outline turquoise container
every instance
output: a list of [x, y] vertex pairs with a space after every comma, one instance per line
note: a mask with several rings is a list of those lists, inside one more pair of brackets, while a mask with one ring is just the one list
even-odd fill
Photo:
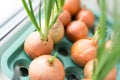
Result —
[[[23, 49], [23, 45], [26, 38], [29, 34], [35, 30], [33, 25], [30, 25], [29, 28], [26, 29], [19, 37], [4, 53], [1, 59], [1, 67], [4, 73], [11, 79], [13, 79], [13, 75], [15, 74], [14, 68], [15, 70], [15, 66], [19, 66], [20, 68], [20, 72], [21, 70], [22, 75], [20, 76], [21, 80], [30, 80], [28, 73], [28, 69], [30, 62], [31, 64], [32, 59], [28, 56], [26, 54]], [[54, 46], [54, 51], [53, 49], [52, 54], [53, 56], [56, 50], [59, 54], [58, 53], [58, 57], [60, 60], [64, 65], [64, 67], [66, 74], [65, 80], [80, 80], [84, 77], [83, 72], [83, 68], [78, 66], [78, 65], [74, 63], [70, 57], [70, 49], [72, 44], [73, 43], [69, 41], [65, 35], [64, 38], [60, 41], [62, 42], [60, 42]], [[107, 21], [107, 25], [108, 29], [106, 38], [108, 39], [110, 34], [111, 34], [112, 30], [112, 20], [111, 22], [109, 18]], [[94, 13], [95, 17], [95, 19], [94, 28], [95, 28], [98, 23], [99, 17], [100, 15], [96, 13]], [[89, 31], [89, 36], [93, 36], [94, 29], [91, 29]], [[117, 75], [118, 75], [120, 74], [119, 71], [119, 64], [115, 67], [117, 67]], [[120, 77], [119, 76], [117, 76], [117, 80], [120, 80]], [[64, 47], [63, 45], [64, 43]]]

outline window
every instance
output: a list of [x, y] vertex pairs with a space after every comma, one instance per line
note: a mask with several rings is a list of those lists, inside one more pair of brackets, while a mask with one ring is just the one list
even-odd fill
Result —
[[[3, 6], [1, 7], [0, 8], [0, 41], [5, 37], [12, 31], [17, 27], [17, 24], [18, 26], [20, 22], [21, 23], [27, 16], [27, 15], [23, 7], [22, 0], [2, 0], [2, 2], [0, 2], [0, 6]], [[33, 5], [35, 10], [36, 9], [39, 2], [38, 1], [40, 0], [33, 0]]]

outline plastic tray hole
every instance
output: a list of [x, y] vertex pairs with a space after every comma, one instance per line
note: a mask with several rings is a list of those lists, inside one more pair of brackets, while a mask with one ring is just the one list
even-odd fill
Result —
[[28, 76], [28, 69], [27, 69], [24, 67], [20, 67], [21, 76]]
[[66, 56], [68, 56], [69, 53], [68, 52], [66, 49], [67, 48], [62, 48], [62, 47], [58, 49], [58, 51], [61, 55]]
[[67, 76], [67, 80], [79, 80], [79, 79], [76, 75], [71, 73], [72, 74], [70, 74]]
[[83, 78], [84, 77], [82, 73], [83, 72], [81, 68], [75, 66], [72, 66], [68, 67], [65, 69], [66, 77], [67, 80], [79, 80]]

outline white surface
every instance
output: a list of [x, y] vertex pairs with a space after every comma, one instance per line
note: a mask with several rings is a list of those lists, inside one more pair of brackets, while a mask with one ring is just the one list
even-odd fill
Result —
[[7, 76], [2, 73], [1, 68], [0, 69], [0, 80], [10, 80]]
[[[21, 0], [0, 0], [0, 25], [5, 21], [19, 10], [22, 6]], [[1, 68], [0, 69], [0, 80], [11, 80], [7, 77], [5, 77], [7, 76], [3, 74]]]
[[[21, 0], [0, 0], [0, 25], [5, 21], [19, 10], [22, 6]], [[3, 74], [1, 70], [1, 67], [0, 70], [0, 80], [11, 80], [7, 77], [5, 77], [7, 76]]]
[[11, 16], [15, 13], [23, 6], [21, 0], [0, 0], [0, 7], [1, 5], [0, 10], [0, 25]]
[[98, 7], [97, 0], [81, 0], [82, 2], [82, 6], [85, 5], [86, 7], [91, 9], [97, 12], [100, 12], [99, 5]]

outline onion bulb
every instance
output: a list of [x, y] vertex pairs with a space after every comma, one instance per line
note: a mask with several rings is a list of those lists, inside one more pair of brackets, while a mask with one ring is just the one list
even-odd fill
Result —
[[49, 35], [46, 42], [42, 41], [40, 37], [39, 32], [35, 31], [36, 32], [32, 32], [26, 39], [24, 43], [24, 49], [25, 51], [28, 55], [29, 56], [33, 59], [41, 55], [48, 54], [50, 54], [52, 52], [53, 48], [53, 42], [50, 36]]
[[77, 64], [82, 67], [84, 67], [88, 61], [94, 58], [96, 58], [97, 48], [97, 43], [94, 39], [90, 38], [85, 38], [87, 39], [81, 39], [77, 41], [74, 43], [73, 44], [71, 48], [71, 57], [73, 61]]
[[67, 26], [66, 31], [66, 36], [67, 36], [69, 40], [73, 41], [73, 42], [83, 38], [86, 38], [88, 35], [88, 29], [84, 22], [83, 22], [79, 20], [75, 20], [77, 21], [73, 21]]
[[31, 63], [29, 67], [29, 71], [28, 69], [29, 72], [30, 80], [64, 80], [65, 76], [64, 66], [63, 65], [60, 61], [60, 60], [56, 58], [52, 63], [50, 61], [49, 63], [49, 58], [50, 58], [54, 57], [50, 55], [43, 55], [41, 56], [40, 56], [34, 59]]
[[[92, 79], [90, 79], [90, 78], [92, 78], [92, 74], [93, 74], [93, 68], [94, 66], [93, 66], [94, 65], [94, 61], [95, 59], [90, 60], [88, 63], [85, 65], [85, 67], [84, 67], [84, 76], [85, 78], [89, 78], [87, 80], [89, 79], [89, 80], [92, 80]], [[116, 72], [116, 68], [115, 67], [109, 73], [104, 80], [116, 80], [116, 74], [117, 72]], [[85, 80], [86, 80], [86, 79]]]
[[94, 15], [91, 10], [89, 10], [84, 7], [78, 12], [78, 14], [76, 16], [77, 21], [79, 19], [83, 21], [84, 23], [85, 21], [85, 23], [88, 27], [89, 28], [93, 27], [95, 19]]
[[65, 2], [63, 8], [64, 10], [68, 10], [71, 14], [72, 15], [76, 15], [80, 8], [81, 3], [80, 0], [65, 0]]
[[71, 21], [71, 14], [66, 10], [64, 10], [59, 16], [58, 18], [62, 23], [64, 26], [65, 28]]

